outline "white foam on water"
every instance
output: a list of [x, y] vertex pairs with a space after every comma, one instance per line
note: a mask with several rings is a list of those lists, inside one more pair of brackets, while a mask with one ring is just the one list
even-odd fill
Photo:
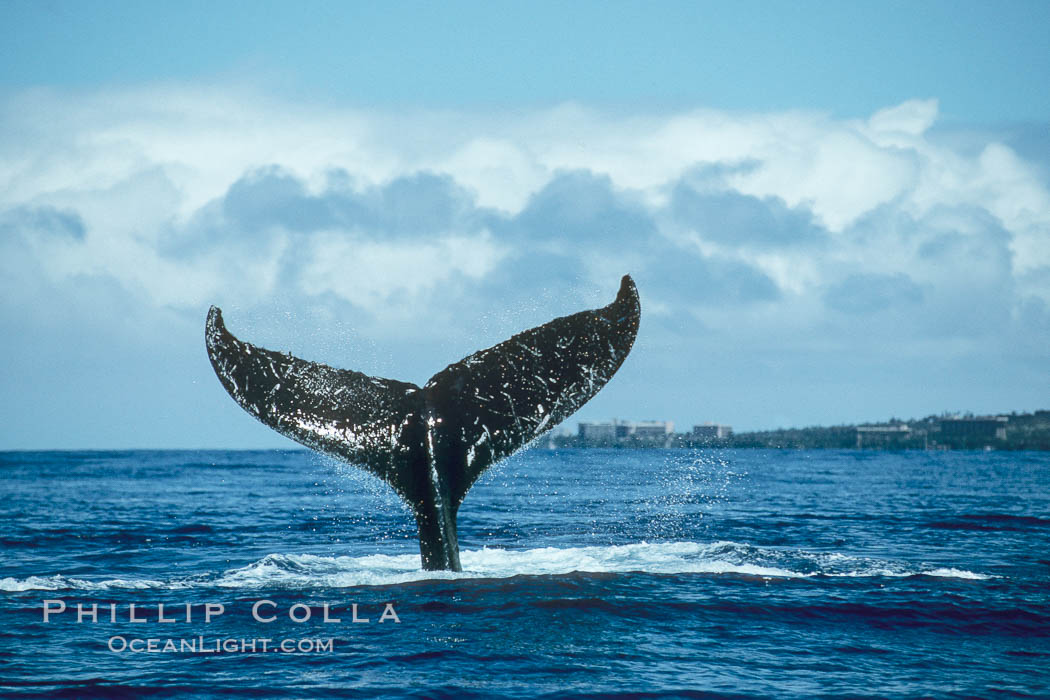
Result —
[[368, 585], [390, 585], [429, 580], [484, 579], [523, 576], [557, 576], [576, 572], [621, 574], [626, 573], [732, 575], [765, 578], [864, 577], [904, 577], [920, 575], [973, 580], [984, 580], [996, 577], [950, 567], [931, 568], [843, 554], [772, 548], [723, 541], [714, 543], [672, 542], [561, 548], [551, 547], [520, 550], [493, 548], [461, 551], [462, 572], [423, 571], [417, 554], [328, 557], [309, 554], [274, 553], [245, 566], [228, 570], [214, 576], [204, 575], [167, 581], [116, 579], [93, 581], [59, 575], [0, 579], [0, 591], [55, 590], [162, 589], [170, 590], [215, 587], [234, 589], [299, 589], [325, 587], [340, 588]]
[[104, 590], [123, 589], [132, 590], [157, 588], [162, 589], [170, 589], [175, 587], [171, 583], [153, 580], [112, 579], [99, 581], [93, 581], [59, 575], [50, 576], [32, 576], [22, 579], [7, 577], [0, 579], [0, 591], [9, 592], [16, 592], [32, 590]]
[[988, 580], [996, 577], [991, 575], [981, 574], [954, 568], [937, 568], [932, 570], [922, 572], [923, 575], [935, 577], [956, 578], [974, 580]]

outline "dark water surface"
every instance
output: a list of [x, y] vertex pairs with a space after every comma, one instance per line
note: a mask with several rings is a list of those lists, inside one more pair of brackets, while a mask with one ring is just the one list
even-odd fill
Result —
[[[459, 513], [463, 574], [421, 572], [412, 518], [385, 486], [358, 472], [303, 452], [0, 452], [0, 694], [11, 697], [271, 697], [594, 697], [648, 693], [650, 697], [1050, 697], [1050, 455], [1042, 453], [892, 453], [837, 451], [530, 451], [511, 460], [474, 487]], [[99, 605], [98, 622], [77, 621], [76, 604]], [[62, 601], [67, 609], [43, 622], [44, 600]], [[205, 603], [224, 605], [224, 613], [205, 623]], [[251, 606], [262, 599], [261, 617], [277, 616], [273, 623], [255, 621]], [[213, 654], [227, 639], [249, 647]], [[129, 603], [146, 622], [129, 622]], [[324, 605], [342, 622], [323, 622]], [[174, 622], [158, 622], [159, 603]], [[152, 641], [158, 651], [132, 651]]]

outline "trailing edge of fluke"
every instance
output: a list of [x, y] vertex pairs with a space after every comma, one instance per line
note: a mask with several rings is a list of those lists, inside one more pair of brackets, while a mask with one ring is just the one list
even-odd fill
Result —
[[523, 332], [446, 367], [422, 386], [339, 369], [268, 350], [239, 340], [226, 330], [220, 309], [211, 306], [206, 323], [206, 345], [213, 368], [228, 393], [246, 411], [276, 431], [315, 450], [360, 467], [388, 483], [415, 511], [424, 570], [461, 570], [456, 525], [457, 512], [468, 491], [484, 471], [559, 424], [592, 398], [618, 370], [634, 343], [640, 319], [640, 304], [634, 280], [624, 275], [616, 299], [607, 306], [562, 317]]

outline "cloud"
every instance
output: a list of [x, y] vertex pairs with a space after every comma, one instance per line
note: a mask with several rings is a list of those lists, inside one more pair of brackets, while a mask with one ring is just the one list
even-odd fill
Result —
[[[100, 349], [109, 337], [126, 344], [123, 357], [157, 358], [177, 348], [196, 348], [179, 366], [205, 383], [207, 364], [199, 365], [199, 326], [208, 303], [222, 304], [261, 341], [304, 352], [327, 341], [337, 365], [426, 379], [437, 356], [451, 360], [550, 317], [609, 302], [623, 273], [636, 276], [645, 310], [635, 371], [679, 384], [630, 380], [634, 399], [610, 386], [591, 410], [627, 416], [649, 405], [654, 415], [709, 418], [687, 402], [710, 382], [722, 387], [710, 400], [753, 410], [749, 418], [723, 418], [763, 425], [764, 406], [741, 399], [721, 376], [747, 376], [740, 390], [764, 397], [779, 371], [818, 378], [812, 367], [826, 363], [828, 383], [851, 382], [864, 375], [841, 358], [877, 365], [889, 353], [925, 366], [948, 353], [971, 366], [990, 365], [1018, 409], [1033, 390], [1028, 368], [1050, 342], [1050, 185], [1045, 167], [1012, 132], [951, 133], [937, 125], [937, 101], [919, 100], [888, 107], [865, 120], [839, 120], [817, 113], [730, 114], [711, 110], [613, 115], [577, 105], [499, 113], [384, 112], [274, 101], [230, 90], [145, 89], [93, 94], [25, 93], [0, 101], [0, 318], [23, 331], [17, 366], [36, 367], [59, 342]], [[720, 367], [718, 378], [686, 359], [700, 353]], [[811, 421], [819, 421], [819, 388], [812, 389]], [[101, 349], [92, 362], [119, 372]], [[132, 324], [150, 329], [136, 340]]]
[[909, 143], [908, 137], [918, 137], [922, 135], [932, 127], [936, 120], [938, 112], [938, 102], [934, 98], [925, 100], [910, 100], [900, 104], [880, 110], [871, 116], [867, 123], [867, 127], [873, 134], [877, 134], [883, 140], [887, 138], [902, 137], [902, 143]]
[[561, 240], [576, 244], [601, 241], [607, 244], [628, 246], [644, 244], [655, 232], [655, 226], [649, 213], [636, 194], [616, 190], [610, 177], [587, 170], [576, 170], [556, 173], [544, 187], [530, 197], [524, 209], [514, 217], [507, 227], [508, 232], [527, 241]]
[[823, 298], [828, 307], [847, 314], [865, 315], [881, 311], [892, 306], [917, 304], [923, 300], [923, 290], [902, 272], [891, 275], [875, 274], [853, 274], [830, 286], [824, 293]]
[[302, 180], [276, 166], [250, 171], [232, 184], [221, 201], [221, 211], [230, 230], [259, 235], [275, 226], [292, 231], [310, 231], [332, 226], [336, 219], [330, 202], [324, 198], [309, 195]]
[[301, 233], [330, 229], [357, 230], [374, 237], [417, 237], [448, 233], [481, 226], [483, 211], [476, 209], [472, 195], [460, 186], [448, 175], [420, 172], [405, 174], [379, 186], [374, 185], [355, 188], [355, 179], [344, 170], [336, 169], [325, 173], [325, 183], [314, 193], [306, 181], [276, 164], [247, 172], [233, 183], [221, 198], [201, 210], [217, 218], [210, 223], [226, 232], [252, 237], [278, 230]]
[[678, 311], [713, 305], [721, 307], [772, 301], [780, 297], [780, 290], [772, 279], [756, 267], [736, 260], [713, 256], [709, 257], [683, 250], [666, 249], [645, 268], [641, 277], [653, 291], [659, 293], [663, 299], [675, 301], [671, 309]]
[[449, 236], [428, 240], [381, 243], [363, 238], [356, 238], [341, 232], [329, 232], [313, 237], [305, 249], [298, 252], [302, 261], [298, 270], [300, 287], [305, 294], [316, 296], [331, 293], [365, 310], [384, 309], [388, 317], [391, 312], [392, 301], [407, 307], [418, 307], [423, 297], [439, 293], [446, 294], [451, 281], [458, 277], [468, 280], [482, 280], [495, 268], [504, 253], [487, 233], [474, 236]]
[[80, 241], [84, 240], [85, 230], [84, 222], [76, 211], [44, 205], [42, 206], [18, 206], [6, 212], [0, 220], [0, 231], [9, 236], [24, 236], [28, 238], [39, 236], [54, 236]]
[[828, 233], [814, 221], [812, 212], [803, 208], [790, 208], [781, 200], [774, 197], [760, 198], [731, 191], [701, 192], [694, 189], [683, 181], [674, 187], [669, 208], [675, 223], [696, 232], [705, 240], [736, 246], [775, 247], [820, 243]]

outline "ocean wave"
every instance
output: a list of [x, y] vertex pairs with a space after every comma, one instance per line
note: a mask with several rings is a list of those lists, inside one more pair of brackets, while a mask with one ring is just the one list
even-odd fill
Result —
[[94, 581], [60, 575], [49, 576], [30, 576], [23, 579], [8, 577], [0, 579], [0, 591], [7, 592], [17, 592], [33, 590], [55, 591], [60, 590], [82, 590], [86, 591], [109, 590], [170, 589], [175, 587], [168, 582], [152, 580], [112, 579]]
[[965, 514], [954, 518], [930, 522], [926, 526], [934, 529], [955, 530], [990, 531], [1009, 531], [1026, 532], [1034, 529], [1050, 527], [1050, 518], [1033, 516], [993, 513], [982, 513], [980, 514]]
[[956, 578], [974, 580], [985, 580], [996, 577], [988, 575], [947, 567], [949, 568], [938, 568], [922, 572], [922, 575], [944, 578]]
[[679, 542], [560, 548], [551, 547], [522, 550], [491, 548], [461, 551], [462, 572], [420, 570], [418, 554], [329, 557], [309, 554], [273, 553], [247, 565], [212, 576], [198, 576], [167, 581], [116, 579], [94, 581], [59, 575], [0, 579], [0, 591], [52, 590], [173, 589], [212, 587], [235, 589], [293, 589], [391, 585], [430, 580], [510, 578], [516, 576], [558, 576], [577, 572], [623, 574], [630, 573], [731, 575], [762, 578], [805, 579], [820, 577], [897, 577], [926, 576], [984, 581], [995, 576], [949, 567], [931, 567], [842, 554], [771, 548], [724, 541], [711, 543]]

